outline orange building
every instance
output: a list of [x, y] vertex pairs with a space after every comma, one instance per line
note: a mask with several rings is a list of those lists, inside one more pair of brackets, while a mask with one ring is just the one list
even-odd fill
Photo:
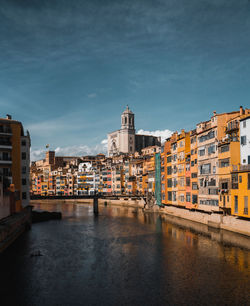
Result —
[[198, 204], [198, 176], [197, 153], [197, 139], [196, 130], [192, 130], [191, 132], [190, 130], [190, 156], [191, 164], [190, 162], [191, 180], [191, 205], [188, 207], [191, 208], [197, 208]]
[[20, 210], [29, 204], [29, 162], [30, 158], [29, 154], [30, 150], [30, 137], [28, 131], [26, 136], [24, 133], [22, 123], [18, 121], [12, 120], [11, 116], [8, 114], [6, 118], [0, 118], [0, 178], [1, 192], [0, 202], [1, 200], [0, 218], [5, 217], [14, 212], [22, 211]]

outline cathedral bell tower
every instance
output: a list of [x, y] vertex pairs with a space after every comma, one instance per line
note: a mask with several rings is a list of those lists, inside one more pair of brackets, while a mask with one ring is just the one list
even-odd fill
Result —
[[122, 113], [121, 118], [121, 129], [124, 130], [128, 130], [135, 131], [134, 122], [134, 115], [127, 105], [127, 106], [124, 112]]

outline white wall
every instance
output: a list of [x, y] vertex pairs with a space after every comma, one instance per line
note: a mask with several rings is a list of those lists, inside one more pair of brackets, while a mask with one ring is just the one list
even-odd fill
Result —
[[[22, 206], [24, 207], [28, 205], [29, 205], [30, 199], [30, 195], [29, 191], [30, 189], [29, 185], [30, 185], [29, 179], [30, 167], [30, 139], [29, 135], [25, 136], [22, 136], [21, 139], [21, 180], [26, 179], [26, 184], [24, 185], [22, 184], [21, 192], [22, 202]], [[26, 153], [26, 158], [24, 161], [22, 158], [22, 153]], [[22, 142], [25, 142], [25, 145], [22, 145]], [[23, 197], [25, 197], [24, 194], [26, 194], [26, 199]], [[25, 173], [24, 171], [25, 168]]]
[[[243, 165], [247, 165], [248, 163], [248, 156], [250, 159], [250, 117], [244, 120], [240, 121], [240, 139], [241, 143], [240, 146], [241, 160], [241, 164]], [[246, 137], [246, 143], [247, 144], [243, 145], [241, 140], [245, 135]]]

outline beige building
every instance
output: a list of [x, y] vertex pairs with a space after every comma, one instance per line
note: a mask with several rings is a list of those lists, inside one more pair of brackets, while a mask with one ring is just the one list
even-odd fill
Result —
[[147, 135], [139, 135], [135, 133], [134, 113], [130, 110], [128, 106], [127, 107], [121, 116], [121, 129], [108, 134], [108, 156], [114, 156], [122, 154], [134, 154], [136, 151], [140, 152], [143, 148], [157, 145], [161, 145], [160, 137], [151, 136]]
[[212, 211], [219, 211], [219, 173], [218, 168], [221, 167], [221, 160], [219, 164], [218, 153], [218, 146], [219, 142], [223, 140], [226, 136], [226, 131], [225, 129], [227, 121], [239, 115], [239, 112], [233, 112], [229, 113], [217, 114], [214, 112], [210, 120], [197, 124], [196, 130], [197, 134], [198, 167], [199, 185], [199, 208], [203, 210]]

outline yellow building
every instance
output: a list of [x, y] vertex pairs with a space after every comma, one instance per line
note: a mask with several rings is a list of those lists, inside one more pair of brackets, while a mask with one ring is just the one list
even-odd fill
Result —
[[197, 137], [196, 130], [192, 130], [191, 132], [190, 130], [190, 154], [191, 162], [190, 166], [191, 176], [191, 203], [190, 208], [197, 208], [198, 206], [198, 164], [197, 159], [198, 161], [197, 144]]
[[250, 218], [250, 207], [249, 203], [250, 199], [250, 167], [244, 166], [238, 166], [238, 170], [234, 167], [233, 166], [232, 177], [232, 184], [231, 195], [232, 201], [231, 210], [232, 214], [238, 216], [248, 218]]
[[[177, 141], [177, 163], [178, 181], [178, 185], [177, 200], [178, 206], [186, 206], [186, 201], [190, 202], [191, 195], [190, 191], [190, 168], [186, 171], [186, 158], [189, 153], [189, 159], [190, 157], [190, 134], [185, 132], [183, 129], [179, 135], [178, 134]], [[188, 177], [186, 172], [187, 172], [189, 173]], [[187, 187], [189, 189], [186, 191]]]
[[218, 170], [219, 180], [219, 206], [225, 213], [231, 214], [231, 205], [232, 207], [231, 198], [231, 175], [232, 165], [238, 165], [240, 162], [240, 145], [239, 141], [231, 142], [227, 140], [219, 142], [218, 147], [218, 160], [219, 166]]
[[[220, 209], [226, 213], [231, 214], [231, 210], [234, 209], [234, 200], [235, 192], [233, 192], [234, 196], [232, 194], [232, 189], [230, 188], [238, 185], [232, 182], [232, 177], [235, 178], [239, 176], [236, 173], [232, 174], [233, 170], [239, 171], [243, 168], [240, 165], [241, 161], [240, 150], [240, 123], [241, 119], [245, 118], [249, 113], [248, 109], [244, 110], [241, 106], [239, 111], [235, 117], [229, 119], [225, 125], [225, 136], [218, 144], [218, 159], [219, 191], [219, 205]], [[247, 194], [243, 184], [238, 182], [240, 190], [243, 194]], [[246, 175], [240, 175], [241, 179]]]
[[30, 141], [29, 132], [26, 136], [24, 133], [23, 127], [21, 122], [13, 120], [9, 114], [6, 118], [0, 118], [0, 172], [2, 189], [3, 193], [1, 199], [2, 208], [0, 212], [0, 218], [4, 217], [14, 212], [22, 211], [21, 208], [29, 204], [29, 163], [30, 159], [29, 155], [30, 149]]

